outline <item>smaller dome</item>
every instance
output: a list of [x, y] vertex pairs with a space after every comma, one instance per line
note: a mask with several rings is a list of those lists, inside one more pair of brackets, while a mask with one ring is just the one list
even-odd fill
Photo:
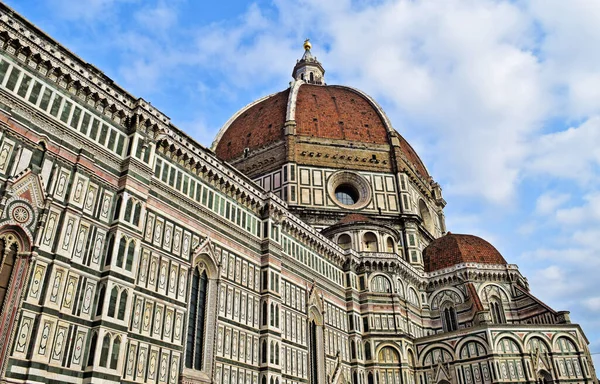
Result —
[[473, 235], [449, 233], [433, 241], [423, 250], [423, 258], [425, 271], [430, 272], [450, 267], [454, 265], [469, 262], [474, 263], [507, 265], [506, 261], [496, 248], [484, 239]]

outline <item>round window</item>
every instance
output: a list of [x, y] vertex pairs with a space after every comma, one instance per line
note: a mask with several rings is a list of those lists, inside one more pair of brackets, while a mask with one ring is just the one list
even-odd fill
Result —
[[341, 203], [345, 205], [354, 205], [358, 201], [359, 197], [358, 191], [352, 185], [346, 184], [342, 184], [335, 189], [335, 196], [337, 200]]
[[371, 189], [369, 183], [363, 177], [356, 173], [345, 171], [339, 171], [330, 176], [327, 183], [328, 192], [330, 199], [342, 208], [353, 209], [359, 209], [368, 205], [371, 200]]

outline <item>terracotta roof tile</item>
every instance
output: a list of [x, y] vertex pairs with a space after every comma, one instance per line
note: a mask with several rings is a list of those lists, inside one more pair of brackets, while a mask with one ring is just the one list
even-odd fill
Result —
[[375, 107], [363, 96], [350, 88], [340, 87], [311, 85], [305, 84], [300, 87], [296, 103], [296, 134], [302, 136], [309, 136], [327, 139], [334, 139], [369, 143], [388, 144], [387, 129], [381, 117]]
[[242, 156], [246, 147], [252, 150], [260, 148], [283, 139], [283, 127], [285, 122], [289, 88], [264, 100], [251, 107], [234, 120], [224, 133], [215, 150], [217, 156], [224, 160], [230, 160]]
[[450, 267], [457, 264], [469, 262], [487, 264], [508, 264], [503, 257], [490, 243], [476, 236], [463, 234], [455, 234], [449, 233], [433, 241], [424, 249], [423, 255], [425, 270], [429, 272]]

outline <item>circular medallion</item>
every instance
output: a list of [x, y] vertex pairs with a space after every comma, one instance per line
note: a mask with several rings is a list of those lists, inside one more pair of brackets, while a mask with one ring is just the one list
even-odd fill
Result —
[[12, 206], [11, 212], [11, 218], [17, 223], [23, 225], [29, 225], [32, 220], [32, 213], [28, 206], [22, 203], [17, 203]]

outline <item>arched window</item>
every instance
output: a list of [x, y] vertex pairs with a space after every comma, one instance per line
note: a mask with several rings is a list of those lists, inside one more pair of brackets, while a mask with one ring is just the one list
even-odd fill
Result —
[[352, 247], [352, 243], [350, 235], [346, 234], [343, 234], [338, 237], [337, 242], [340, 247], [345, 250], [348, 249], [349, 249]]
[[391, 237], [387, 237], [386, 242], [386, 252], [390, 253], [394, 253], [395, 252], [395, 248], [394, 241]]
[[272, 340], [270, 343], [270, 363], [273, 364], [275, 359], [274, 358], [274, 343]]
[[309, 355], [311, 363], [311, 372], [312, 384], [318, 384], [318, 380], [319, 376], [318, 369], [319, 364], [318, 359], [318, 349], [317, 345], [318, 341], [317, 334], [317, 325], [315, 320], [311, 319], [309, 323], [310, 348], [310, 355]]
[[387, 293], [391, 293], [391, 284], [389, 280], [389, 279], [382, 275], [376, 275], [378, 276], [373, 277], [371, 281], [370, 287], [372, 292]]
[[351, 359], [356, 359], [356, 342], [355, 340], [351, 340]]
[[266, 384], [267, 382], [267, 380], [266, 375], [263, 375], [262, 378], [261, 382], [263, 383], [261, 384]]
[[261, 361], [262, 363], [266, 363], [267, 361], [267, 344], [266, 340], [264, 340], [262, 341], [261, 356]]
[[139, 223], [141, 212], [142, 204], [139, 202], [135, 205], [133, 219], [133, 224], [137, 226]]
[[313, 83], [314, 81], [314, 76], [313, 72], [310, 72], [310, 82]]
[[110, 339], [111, 339], [109, 334], [108, 334], [104, 336], [101, 350], [100, 361], [99, 365], [103, 367], [107, 367], [108, 359], [110, 344]]
[[105, 295], [105, 286], [103, 285], [101, 285], [98, 291], [97, 306], [96, 312], [96, 316], [100, 316], [102, 312]]
[[540, 370], [538, 373], [539, 378], [538, 380], [538, 384], [550, 384], [553, 382], [552, 377], [552, 376], [548, 371], [544, 370]]
[[419, 210], [421, 218], [422, 218], [424, 227], [430, 232], [434, 231], [433, 230], [433, 224], [430, 212], [425, 202], [421, 199], [420, 201], [419, 199]]
[[490, 313], [492, 318], [492, 322], [495, 324], [502, 324], [506, 322], [505, 315], [503, 307], [502, 302], [499, 298], [495, 297], [490, 300], [489, 305]]
[[392, 363], [396, 364], [400, 362], [400, 360], [398, 352], [394, 349], [390, 347], [384, 347], [379, 351], [378, 360], [381, 363]]
[[279, 305], [276, 305], [275, 310], [276, 310], [275, 321], [275, 326], [278, 327], [279, 327]]
[[374, 381], [372, 372], [369, 372], [367, 377], [368, 379], [368, 384], [374, 384]]
[[377, 238], [375, 234], [371, 232], [368, 232], [364, 234], [363, 238], [364, 246], [364, 250], [370, 252], [377, 252], [378, 250]]
[[372, 358], [371, 350], [371, 346], [369, 342], [366, 342], [365, 345], [365, 352], [366, 360], [371, 360]]
[[92, 336], [91, 341], [89, 347], [88, 355], [87, 366], [93, 366], [97, 344], [97, 340], [98, 336], [97, 333], [94, 332]]
[[9, 245], [9, 243], [3, 237], [0, 241], [0, 259], [1, 263], [0, 284], [0, 313], [4, 312], [3, 311], [4, 300], [9, 289], [9, 284], [18, 251], [17, 244], [15, 243]]
[[116, 337], [113, 343], [111, 356], [110, 361], [110, 369], [117, 369], [118, 362], [119, 360], [120, 346], [121, 342], [120, 337]]
[[456, 311], [453, 305], [447, 305], [443, 307], [440, 313], [442, 317], [443, 328], [445, 332], [449, 332], [454, 331], [458, 329], [458, 324]]
[[107, 243], [105, 258], [105, 262], [104, 265], [108, 267], [111, 263], [112, 256], [114, 245], [114, 235], [111, 234]]
[[117, 199], [114, 213], [113, 220], [117, 220], [119, 217], [122, 201], [122, 199], [120, 195]]
[[268, 316], [267, 314], [268, 310], [268, 306], [266, 302], [263, 302], [262, 307], [262, 323], [263, 325], [267, 325], [267, 320]]
[[188, 321], [188, 327], [186, 349], [186, 367], [198, 370], [202, 370], [203, 346], [205, 330], [204, 325], [208, 278], [205, 270], [201, 275], [197, 267], [193, 273], [190, 300], [190, 305]]
[[127, 253], [126, 263], [125, 266], [125, 270], [130, 271], [132, 271], [132, 267], [134, 258], [135, 248], [135, 242], [131, 241], [128, 246]]
[[117, 286], [112, 288], [110, 297], [108, 311], [107, 315], [110, 317], [114, 317], [117, 304], [118, 292]]
[[131, 217], [133, 209], [133, 205], [134, 201], [132, 198], [127, 199], [126, 208], [124, 216], [124, 220], [129, 222], [131, 219]]
[[271, 303], [270, 308], [271, 309], [270, 316], [270, 325], [273, 326], [275, 325], [274, 317], [275, 315], [274, 305], [275, 304]]
[[275, 364], [279, 365], [279, 345], [277, 342], [275, 345]]
[[126, 309], [127, 302], [128, 298], [127, 290], [123, 290], [120, 297], [119, 301], [119, 305], [117, 317], [120, 320], [124, 320]]
[[120, 268], [124, 267], [123, 266], [123, 261], [124, 259], [127, 246], [127, 241], [125, 237], [123, 235], [120, 240], [119, 245], [116, 262], [116, 266]]

